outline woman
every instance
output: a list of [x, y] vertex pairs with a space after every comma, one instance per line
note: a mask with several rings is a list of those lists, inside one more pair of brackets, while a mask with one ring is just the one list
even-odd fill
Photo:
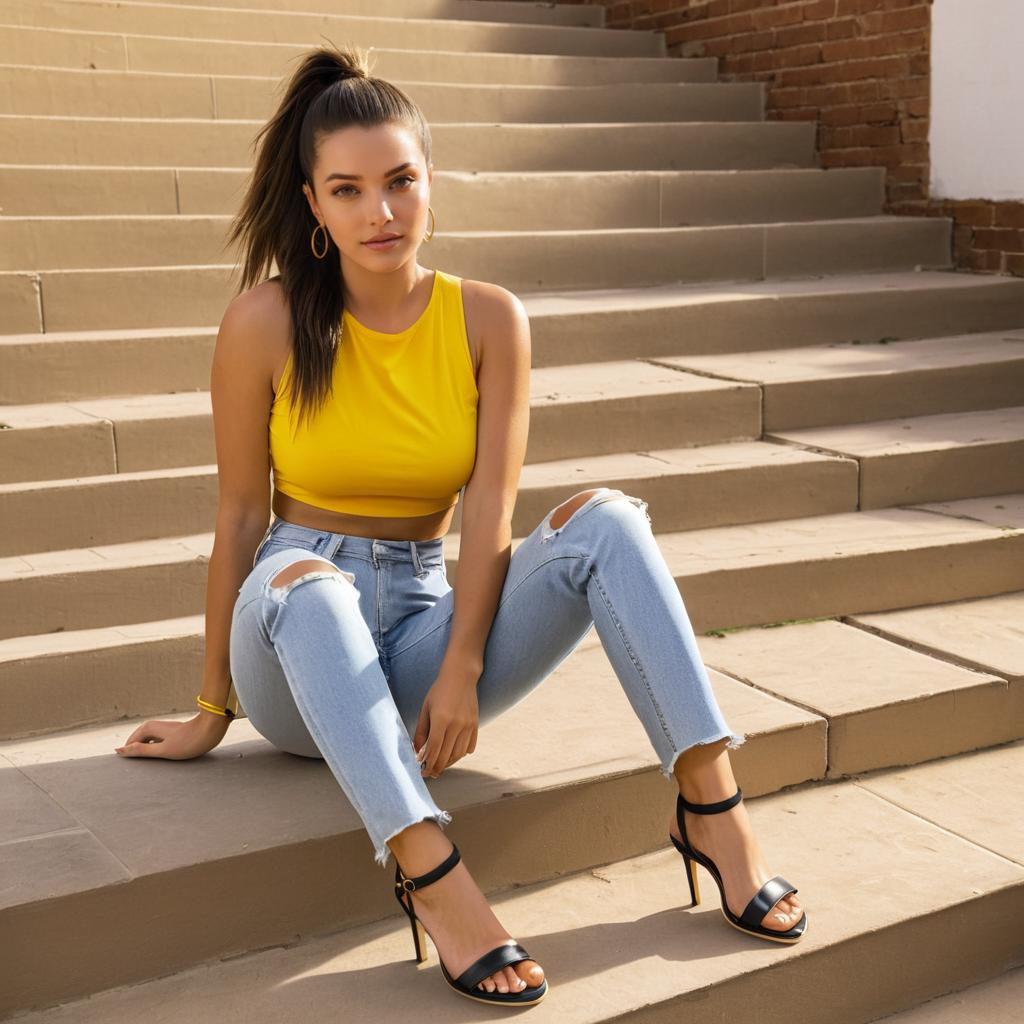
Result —
[[[737, 928], [774, 941], [796, 942], [806, 925], [793, 885], [765, 871], [726, 751], [740, 745], [715, 701], [682, 599], [654, 538], [645, 501], [609, 487], [583, 491], [551, 510], [511, 555], [511, 519], [528, 436], [529, 323], [520, 300], [505, 288], [420, 267], [416, 251], [432, 234], [430, 132], [418, 108], [394, 85], [370, 75], [362, 51], [318, 48], [304, 56], [275, 115], [264, 127], [252, 179], [228, 240], [244, 239], [243, 280], [220, 325], [211, 380], [220, 490], [215, 543], [209, 566], [205, 667], [197, 717], [188, 722], [146, 722], [121, 749], [127, 756], [196, 757], [221, 741], [233, 714], [232, 685], [256, 730], [285, 752], [324, 759], [368, 829], [378, 864], [396, 855], [396, 895], [410, 919], [418, 962], [425, 959], [424, 924], [437, 947], [446, 983], [471, 999], [512, 1006], [538, 1002], [548, 991], [543, 969], [501, 926], [443, 829], [452, 816], [435, 804], [425, 783], [475, 750], [478, 727], [524, 699], [596, 628], [618, 678], [680, 795], [669, 819], [670, 839], [682, 854], [694, 903], [697, 861], [711, 872], [723, 895], [723, 912]], [[457, 594], [447, 581], [442, 541], [463, 494]], [[274, 261], [280, 274], [262, 281]]]

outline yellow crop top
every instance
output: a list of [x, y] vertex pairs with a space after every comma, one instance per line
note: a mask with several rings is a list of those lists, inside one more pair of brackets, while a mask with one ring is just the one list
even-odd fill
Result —
[[401, 333], [383, 333], [363, 326], [345, 309], [333, 375], [333, 388], [320, 412], [304, 419], [300, 429], [288, 392], [293, 360], [289, 354], [270, 412], [269, 447], [275, 487], [302, 502], [346, 514], [411, 518], [454, 506], [475, 465], [478, 394], [465, 324], [460, 277], [435, 270], [430, 302], [417, 321]]

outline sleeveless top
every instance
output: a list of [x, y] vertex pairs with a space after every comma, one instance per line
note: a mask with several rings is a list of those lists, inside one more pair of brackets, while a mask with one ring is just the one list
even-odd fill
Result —
[[455, 504], [475, 465], [478, 392], [465, 324], [460, 277], [435, 269], [430, 302], [415, 323], [400, 333], [385, 333], [363, 326], [345, 309], [333, 373], [333, 394], [329, 393], [321, 411], [304, 418], [300, 429], [290, 394], [292, 355], [288, 358], [270, 411], [269, 448], [275, 488], [305, 503], [345, 514], [408, 518], [444, 510]]

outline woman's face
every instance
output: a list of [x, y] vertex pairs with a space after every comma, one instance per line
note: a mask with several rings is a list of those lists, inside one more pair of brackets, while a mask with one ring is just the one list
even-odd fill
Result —
[[[321, 140], [313, 174], [315, 194], [304, 183], [303, 188], [315, 217], [323, 224], [340, 251], [343, 262], [352, 261], [374, 271], [388, 270], [413, 258], [428, 228], [432, 164], [428, 169], [414, 134], [403, 126], [381, 125], [368, 128], [352, 126], [332, 132]], [[403, 236], [388, 248], [376, 249], [364, 243], [380, 234], [392, 234]], [[323, 250], [322, 232], [316, 238], [317, 251]]]

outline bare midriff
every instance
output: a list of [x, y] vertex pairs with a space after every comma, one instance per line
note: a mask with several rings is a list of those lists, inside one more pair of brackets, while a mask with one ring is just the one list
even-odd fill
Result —
[[275, 516], [290, 523], [331, 532], [374, 539], [427, 541], [443, 537], [449, 530], [454, 514], [456, 505], [423, 516], [405, 517], [383, 517], [352, 515], [321, 508], [307, 504], [275, 489], [272, 501], [272, 508]]

